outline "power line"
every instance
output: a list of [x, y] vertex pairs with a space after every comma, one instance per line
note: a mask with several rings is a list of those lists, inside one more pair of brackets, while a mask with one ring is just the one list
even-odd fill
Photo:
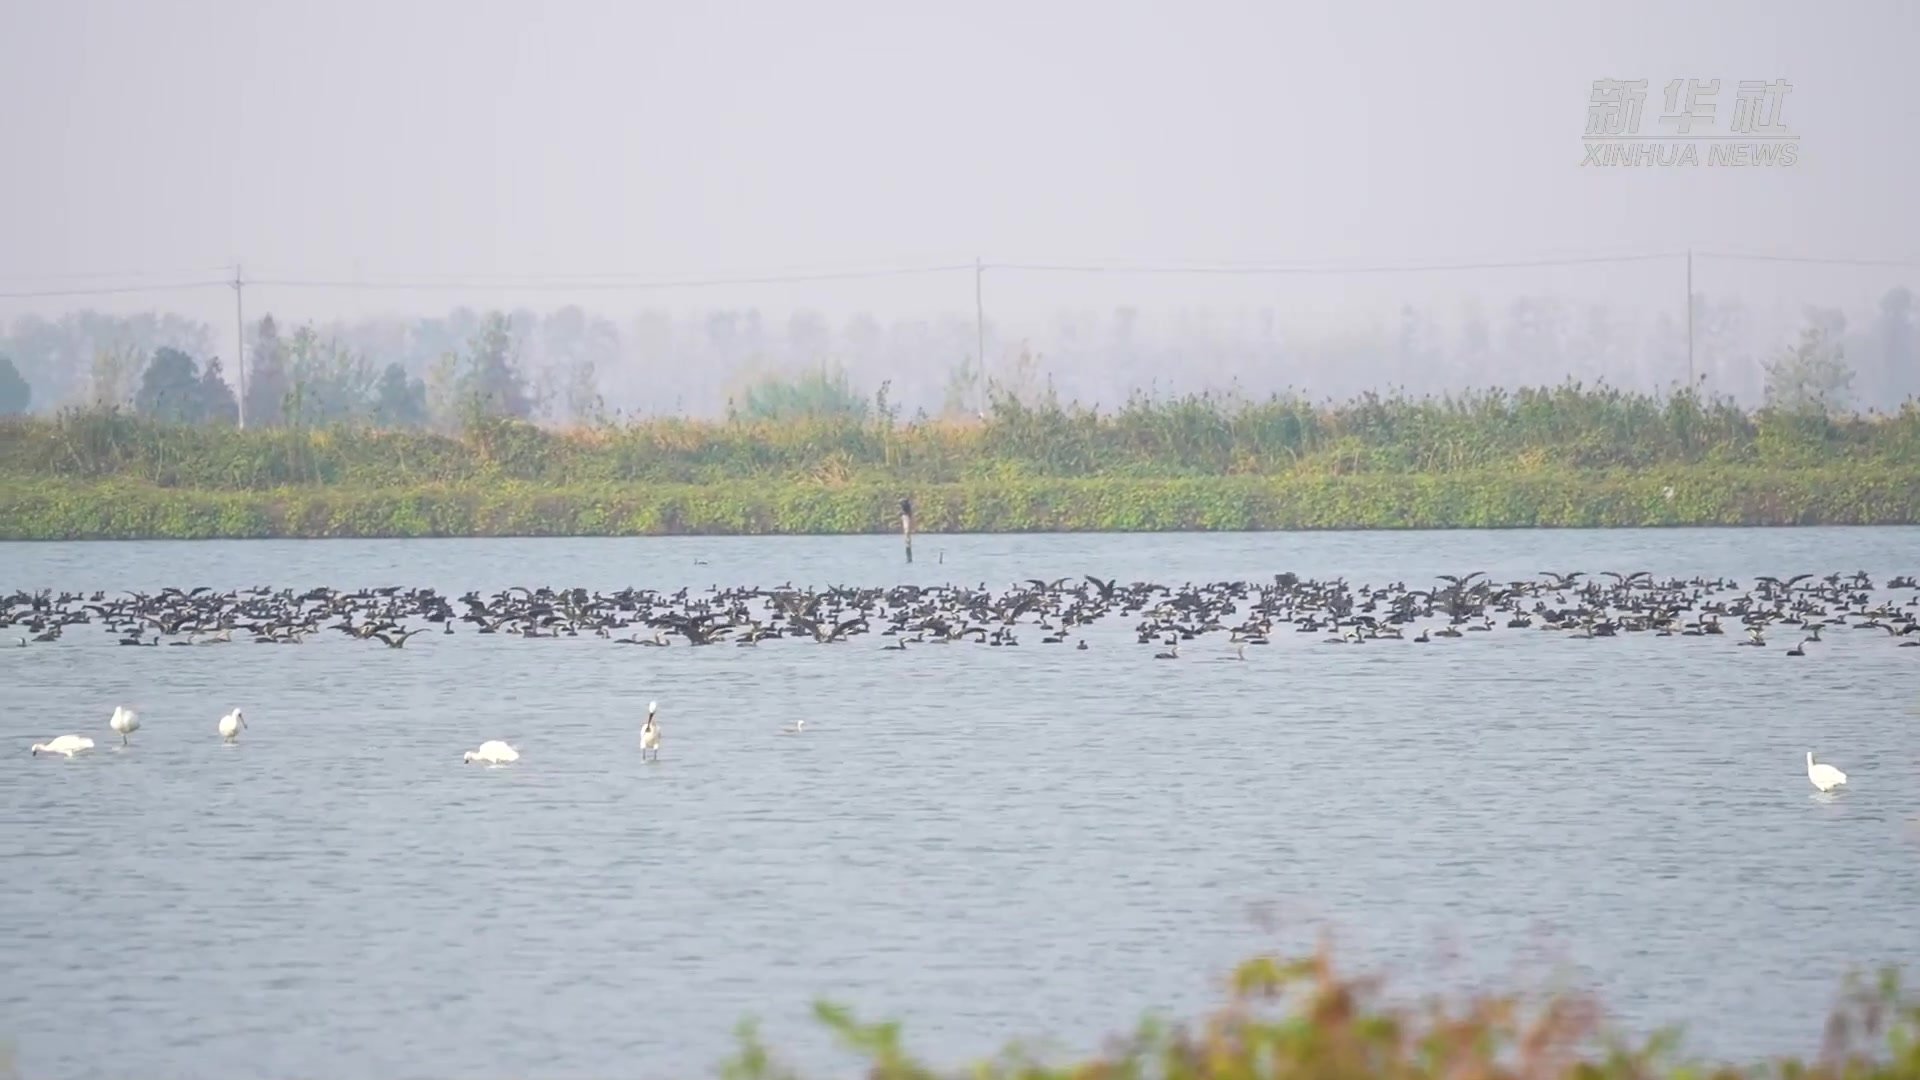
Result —
[[[1396, 274], [1597, 265], [1684, 259], [1688, 254], [1683, 251], [1416, 263], [1339, 264], [1202, 264], [1047, 261], [980, 261], [901, 266], [876, 269], [767, 272], [680, 278], [650, 278], [640, 275], [610, 274], [551, 275], [542, 277], [379, 280], [286, 276], [250, 278], [247, 285], [290, 289], [408, 291], [617, 292], [880, 279], [971, 271], [977, 275], [989, 271], [1118, 275], [1274, 276]], [[231, 278], [201, 278], [185, 281], [0, 291], [0, 299], [43, 299], [182, 291], [232, 285]], [[1695, 257], [1719, 260], [1887, 268], [1920, 268], [1920, 259], [1868, 259], [1704, 250], [1694, 252]], [[41, 277], [48, 282], [160, 275], [163, 271], [124, 274], [108, 273]]]
[[1864, 259], [1777, 255], [1752, 253], [1697, 251], [1695, 256], [1725, 260], [1856, 266], [1861, 267], [1920, 267], [1920, 259]]
[[737, 285], [784, 284], [839, 280], [859, 280], [923, 275], [974, 270], [972, 262], [859, 271], [843, 271], [672, 279], [606, 280], [614, 275], [585, 277], [530, 279], [477, 279], [425, 281], [390, 281], [261, 277], [248, 280], [251, 285], [291, 288], [337, 289], [367, 289], [401, 291], [480, 290], [525, 291], [640, 291]]
[[92, 271], [63, 274], [0, 274], [0, 281], [82, 281], [108, 279], [134, 279], [139, 278], [195, 276], [227, 272], [230, 268], [229, 264], [160, 270], [130, 271]]
[[202, 280], [189, 282], [73, 289], [58, 289], [0, 292], [0, 299], [34, 299], [180, 291], [228, 285], [229, 280]]
[[1684, 251], [1599, 256], [1414, 264], [1379, 264], [1207, 265], [1172, 266], [1074, 263], [987, 263], [985, 269], [1049, 272], [1134, 274], [1283, 275], [1396, 273], [1523, 268], [1645, 261], [1682, 258]]

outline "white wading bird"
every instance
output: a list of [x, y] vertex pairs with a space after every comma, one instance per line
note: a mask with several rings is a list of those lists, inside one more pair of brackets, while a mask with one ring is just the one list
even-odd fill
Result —
[[136, 711], [117, 705], [109, 722], [110, 729], [121, 736], [124, 747], [129, 744], [129, 736], [141, 726]]
[[95, 745], [93, 739], [83, 736], [69, 734], [57, 737], [48, 743], [31, 745], [31, 755], [36, 756], [42, 753], [60, 754], [70, 758], [80, 751], [92, 749]]
[[490, 765], [501, 765], [517, 761], [520, 756], [517, 750], [506, 742], [499, 740], [489, 740], [484, 742], [475, 750], [467, 751], [463, 756], [463, 763], [471, 763], [477, 761]]
[[1843, 771], [1827, 763], [1815, 763], [1813, 752], [1809, 750], [1806, 757], [1807, 765], [1807, 774], [1811, 782], [1818, 790], [1825, 792], [1846, 784], [1847, 776]]
[[646, 719], [641, 730], [641, 747], [643, 754], [643, 761], [650, 752], [654, 760], [658, 758], [660, 743], [660, 733], [656, 717], [657, 701], [650, 701]]

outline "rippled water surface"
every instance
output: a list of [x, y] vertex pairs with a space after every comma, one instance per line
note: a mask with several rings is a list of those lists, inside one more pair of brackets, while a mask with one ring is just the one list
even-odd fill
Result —
[[[1189, 1014], [1205, 1006], [1234, 959], [1332, 926], [1355, 957], [1447, 986], [1553, 965], [1592, 986], [1635, 1028], [1685, 1019], [1694, 1049], [1737, 1056], [1812, 1049], [1843, 974], [1884, 963], [1920, 964], [1920, 654], [1875, 631], [1839, 630], [1799, 660], [1723, 638], [1574, 638], [1505, 628], [1449, 641], [1334, 647], [1292, 632], [1230, 664], [1216, 638], [1156, 664], [1119, 617], [1086, 633], [1088, 651], [1038, 643], [880, 651], [878, 635], [841, 645], [632, 649], [597, 640], [425, 634], [399, 651], [329, 633], [300, 647], [120, 648], [98, 626], [0, 655], [0, 1028], [26, 1077], [660, 1077], [710, 1074], [746, 1014], [803, 1062], [845, 1072], [807, 1015], [822, 994], [906, 1023], [910, 1040], [939, 1061], [961, 1061], [1030, 1035], [1085, 1049], [1150, 1009]], [[1661, 575], [1920, 571], [1920, 529], [1156, 536], [931, 536], [906, 567], [894, 538], [0, 544], [0, 590], [431, 585], [451, 594], [520, 584], [582, 587], [1011, 582], [1085, 573], [1178, 583], [1297, 574], [1426, 586], [1436, 573], [1649, 570]], [[100, 749], [70, 761], [29, 757], [28, 743], [70, 730], [94, 735]], [[460, 752], [494, 737], [516, 741], [525, 757], [510, 769], [463, 767]], [[1848, 770], [1849, 790], [1820, 798], [1803, 773], [1808, 748]], [[112, 749], [105, 719], [116, 703], [136, 704], [145, 724], [126, 753]], [[664, 753], [643, 764], [635, 737], [646, 700], [660, 700]], [[252, 725], [237, 747], [221, 746], [214, 721], [239, 704]]]

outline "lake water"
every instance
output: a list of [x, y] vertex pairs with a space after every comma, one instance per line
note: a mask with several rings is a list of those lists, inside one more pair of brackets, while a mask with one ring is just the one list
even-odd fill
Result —
[[[1875, 631], [1837, 630], [1801, 660], [1711, 637], [1589, 639], [1504, 629], [1425, 646], [1390, 641], [1343, 649], [1285, 631], [1242, 664], [1214, 663], [1217, 639], [1156, 665], [1121, 617], [1086, 632], [1088, 651], [1037, 644], [880, 652], [877, 634], [834, 648], [788, 639], [757, 648], [617, 648], [605, 640], [426, 634], [399, 651], [329, 633], [300, 648], [122, 649], [97, 625], [0, 656], [0, 1028], [25, 1077], [679, 1077], [710, 1074], [746, 1015], [804, 1066], [847, 1072], [808, 1014], [821, 995], [905, 1024], [911, 1046], [955, 1064], [1027, 1036], [1085, 1050], [1150, 1010], [1189, 1016], [1209, 1004], [1234, 960], [1332, 928], [1347, 956], [1437, 986], [1561, 971], [1596, 990], [1632, 1029], [1689, 1020], [1689, 1047], [1718, 1056], [1813, 1050], [1844, 974], [1920, 958], [1920, 656]], [[757, 584], [1009, 583], [1083, 573], [1180, 583], [1298, 574], [1425, 586], [1436, 573], [1649, 570], [1660, 576], [1920, 572], [1920, 529], [922, 537], [908, 567], [895, 537], [0, 545], [0, 590], [431, 585], [451, 595], [518, 584], [601, 589]], [[29, 757], [29, 742], [70, 731], [94, 735], [100, 748], [70, 761]], [[1817, 797], [1803, 771], [1808, 748], [1848, 770], [1852, 784], [1838, 797]], [[462, 766], [460, 753], [491, 737], [515, 740], [524, 758], [506, 770]], [[145, 723], [128, 752], [114, 751], [104, 721], [117, 703], [136, 704]], [[647, 700], [661, 702], [662, 760], [642, 763], [636, 733]], [[221, 746], [214, 721], [238, 704], [252, 725], [237, 747]]]

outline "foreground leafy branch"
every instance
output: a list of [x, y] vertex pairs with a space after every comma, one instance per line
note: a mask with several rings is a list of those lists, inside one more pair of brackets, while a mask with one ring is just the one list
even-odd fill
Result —
[[[934, 1080], [945, 1077], [985, 1080], [1410, 1080], [1920, 1080], [1920, 1003], [1905, 994], [1891, 972], [1875, 983], [1852, 981], [1829, 1024], [1826, 1044], [1817, 1055], [1742, 1066], [1705, 1064], [1682, 1057], [1679, 1032], [1669, 1029], [1636, 1043], [1608, 1033], [1598, 1004], [1588, 996], [1566, 992], [1434, 998], [1409, 1006], [1388, 1001], [1381, 979], [1341, 973], [1324, 947], [1313, 956], [1292, 960], [1258, 956], [1235, 971], [1226, 1003], [1193, 1024], [1147, 1024], [1084, 1061], [1045, 1062], [1015, 1048], [963, 1070], [941, 1070], [912, 1056], [897, 1023], [865, 1023], [831, 1002], [816, 1006], [816, 1017], [876, 1080]], [[742, 1028], [739, 1051], [722, 1069], [727, 1080], [793, 1080], [799, 1075], [763, 1043], [751, 1025]]]

